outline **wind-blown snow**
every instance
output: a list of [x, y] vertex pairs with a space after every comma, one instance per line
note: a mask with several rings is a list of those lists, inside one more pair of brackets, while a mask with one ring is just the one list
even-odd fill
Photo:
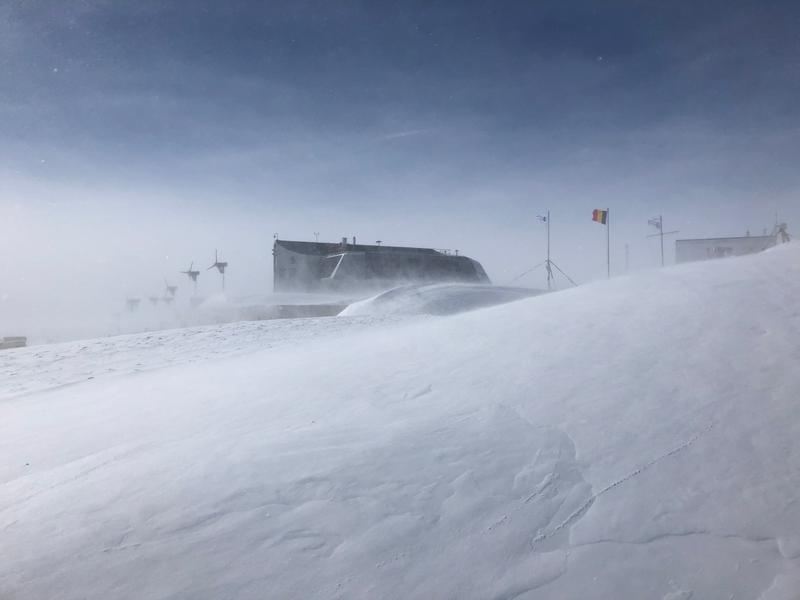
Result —
[[398, 287], [361, 301], [353, 303], [341, 312], [341, 316], [373, 315], [447, 315], [505, 303], [537, 295], [542, 292], [532, 289], [457, 283], [441, 283], [437, 284], [415, 284]]
[[0, 540], [0, 598], [758, 598], [776, 600], [796, 599], [800, 580], [800, 368], [800, 245], [789, 244], [756, 256], [681, 266], [446, 317], [401, 319], [333, 318], [239, 324], [8, 351], [0, 355]]

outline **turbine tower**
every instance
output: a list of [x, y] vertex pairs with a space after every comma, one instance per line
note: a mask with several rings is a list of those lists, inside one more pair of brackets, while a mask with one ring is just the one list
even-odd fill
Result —
[[215, 261], [211, 266], [206, 269], [209, 270], [216, 267], [222, 277], [222, 286], [223, 292], [225, 289], [225, 270], [229, 264], [227, 262], [223, 262], [219, 261], [218, 256], [217, 250], [215, 248]]

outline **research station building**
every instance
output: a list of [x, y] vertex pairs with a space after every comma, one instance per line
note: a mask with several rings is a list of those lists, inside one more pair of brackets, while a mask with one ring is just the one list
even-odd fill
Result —
[[361, 289], [385, 289], [406, 283], [445, 282], [491, 283], [480, 263], [466, 256], [436, 249], [362, 244], [349, 243], [347, 238], [342, 238], [341, 242], [335, 243], [275, 240], [273, 251], [273, 270], [274, 292], [300, 292], [349, 291]]

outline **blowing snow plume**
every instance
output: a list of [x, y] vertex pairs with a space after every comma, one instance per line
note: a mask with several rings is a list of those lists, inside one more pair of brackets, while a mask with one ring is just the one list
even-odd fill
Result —
[[800, 245], [791, 243], [758, 255], [683, 266], [595, 284], [439, 319], [411, 320], [362, 317], [241, 323], [5, 351], [0, 382], [0, 467], [5, 492], [0, 496], [0, 589], [15, 598], [345, 598], [589, 598], [792, 598], [800, 583], [800, 509], [794, 499], [800, 486], [800, 424], [796, 418], [800, 359]]
[[341, 312], [339, 316], [374, 315], [447, 315], [510, 302], [533, 296], [543, 292], [530, 289], [480, 285], [444, 283], [440, 284], [421, 284], [402, 286], [361, 301], [351, 304]]

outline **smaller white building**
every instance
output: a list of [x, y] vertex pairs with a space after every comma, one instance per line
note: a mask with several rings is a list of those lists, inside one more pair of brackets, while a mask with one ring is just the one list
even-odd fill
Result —
[[775, 245], [776, 241], [776, 235], [754, 236], [676, 240], [676, 263], [689, 262], [749, 254], [760, 252]]

